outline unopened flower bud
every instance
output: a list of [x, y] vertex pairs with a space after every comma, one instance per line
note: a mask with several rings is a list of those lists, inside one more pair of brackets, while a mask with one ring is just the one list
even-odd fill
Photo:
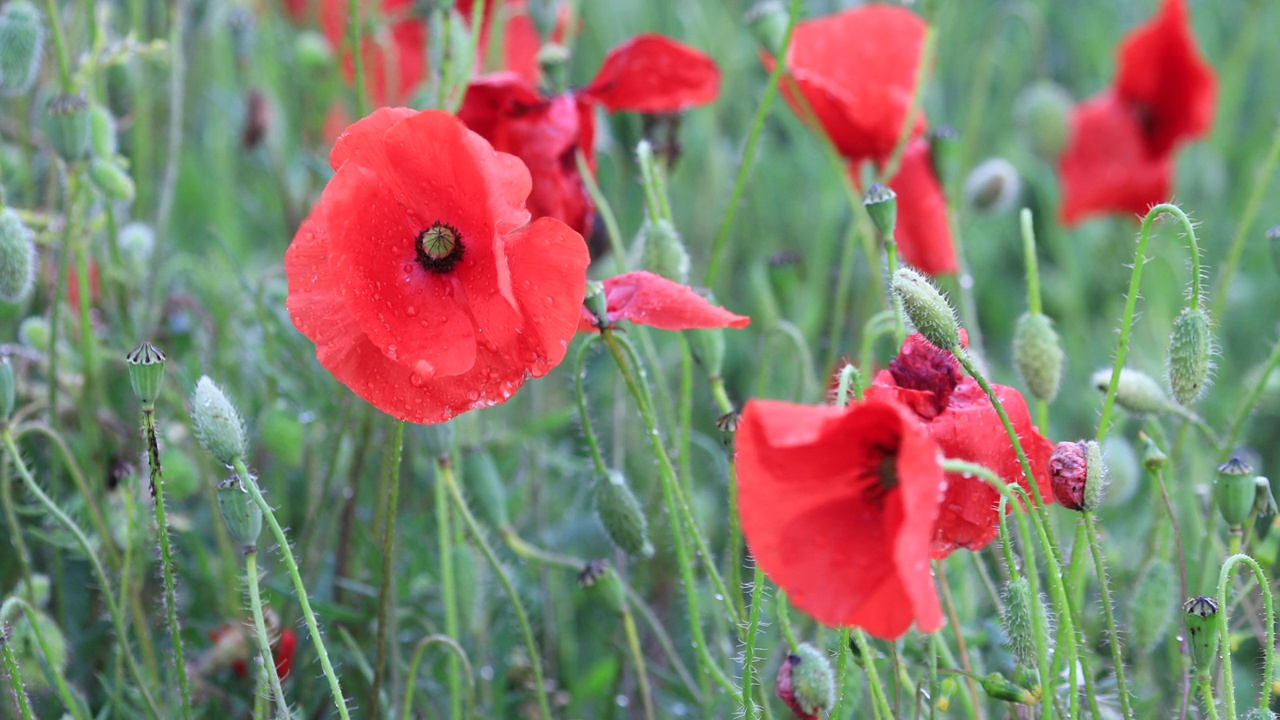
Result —
[[893, 238], [896, 230], [897, 210], [897, 194], [886, 185], [875, 183], [868, 188], [863, 198], [864, 206], [870, 218], [877, 229], [884, 238]]
[[594, 489], [594, 498], [596, 514], [609, 537], [618, 548], [631, 555], [646, 558], [652, 556], [654, 549], [649, 539], [647, 520], [639, 503], [622, 474], [611, 470], [604, 474], [597, 476]]
[[324, 70], [333, 60], [333, 51], [332, 47], [322, 34], [312, 30], [305, 30], [297, 33], [294, 39], [294, 53], [299, 65], [305, 72], [314, 73]]
[[233, 540], [241, 546], [242, 552], [247, 553], [256, 551], [256, 544], [262, 529], [263, 513], [238, 476], [233, 476], [218, 485], [217, 498], [220, 511], [229, 533]]
[[1050, 477], [1055, 498], [1065, 508], [1082, 512], [1091, 512], [1097, 509], [1107, 481], [1107, 471], [1100, 447], [1096, 441], [1081, 442], [1061, 442], [1056, 445], [1049, 459]]
[[1243, 526], [1253, 509], [1257, 498], [1256, 476], [1251, 466], [1239, 458], [1233, 457], [1218, 468], [1214, 489], [1214, 495], [1219, 510], [1229, 528], [1238, 529]]
[[1014, 114], [1018, 127], [1035, 153], [1047, 160], [1056, 160], [1065, 146], [1069, 136], [1070, 126], [1070, 115], [1074, 102], [1070, 94], [1064, 89], [1052, 81], [1042, 80], [1026, 87], [1018, 96], [1014, 104]]
[[941, 680], [939, 684], [939, 690], [937, 696], [934, 700], [934, 706], [939, 712], [946, 713], [950, 708], [952, 700], [960, 687], [959, 681], [953, 676], [948, 675]]
[[1210, 675], [1218, 653], [1219, 643], [1219, 625], [1222, 621], [1216, 599], [1202, 596], [1190, 598], [1183, 604], [1184, 622], [1188, 631], [1188, 647], [1198, 675]]
[[1156, 557], [1148, 566], [1137, 581], [1130, 603], [1130, 623], [1131, 647], [1140, 656], [1150, 655], [1165, 638], [1174, 621], [1176, 607], [1168, 598], [1176, 597], [1178, 581], [1173, 568], [1167, 561]]
[[615, 570], [606, 560], [596, 559], [588, 562], [578, 576], [578, 583], [580, 587], [590, 589], [594, 597], [598, 598], [608, 609], [621, 614], [626, 608], [626, 598], [625, 591]]
[[247, 449], [246, 435], [242, 419], [232, 404], [219, 387], [208, 376], [202, 376], [198, 382], [192, 398], [192, 417], [196, 436], [202, 445], [220, 462], [228, 467], [245, 456]]
[[1195, 401], [1209, 384], [1214, 343], [1207, 316], [1202, 309], [1185, 308], [1175, 320], [1170, 338], [1169, 351], [1168, 377], [1173, 396], [1180, 404], [1187, 405]]
[[486, 523], [495, 528], [501, 528], [510, 524], [507, 504], [506, 489], [499, 470], [493, 456], [485, 450], [477, 450], [462, 454], [461, 467], [462, 479], [472, 506]]
[[901, 301], [904, 311], [915, 327], [930, 343], [942, 350], [949, 351], [960, 346], [959, 328], [954, 311], [946, 299], [929, 280], [918, 272], [908, 267], [900, 267], [893, 276], [892, 289]]
[[787, 656], [780, 665], [775, 686], [776, 693], [799, 720], [815, 720], [822, 714], [830, 711], [835, 701], [835, 677], [828, 657], [820, 650], [807, 643], [803, 643], [796, 647], [795, 653]]
[[588, 281], [584, 301], [584, 305], [594, 318], [598, 327], [607, 327], [609, 323], [607, 308], [607, 298], [603, 284], [597, 281]]
[[744, 15], [744, 20], [761, 48], [772, 57], [776, 58], [781, 51], [789, 19], [787, 11], [781, 2], [774, 0], [765, 0], [756, 4]]
[[950, 188], [958, 177], [960, 172], [960, 146], [959, 135], [952, 127], [937, 127], [927, 133], [927, 138], [929, 142], [931, 163], [936, 177], [942, 188]]
[[1012, 209], [1021, 196], [1022, 184], [1018, 170], [1008, 161], [1002, 158], [989, 158], [971, 170], [964, 183], [963, 196], [967, 206], [981, 213], [1000, 214], [1005, 213]]
[[446, 422], [423, 426], [419, 426], [419, 436], [421, 445], [428, 456], [438, 462], [449, 462], [453, 451], [456, 434], [456, 428], [453, 422]]
[[[1115, 400], [1118, 405], [1129, 412], [1137, 414], [1152, 414], [1164, 412], [1170, 407], [1170, 401], [1157, 381], [1145, 373], [1131, 368], [1122, 368], [1119, 379]], [[1099, 391], [1105, 393], [1109, 386], [1112, 370], [1105, 369], [1097, 372], [1092, 376], [1092, 382]]]
[[28, 0], [10, 0], [0, 10], [0, 96], [14, 96], [22, 94], [31, 88], [39, 73], [44, 41], [44, 29], [40, 12]]
[[12, 208], [0, 208], [0, 302], [17, 303], [26, 299], [34, 286], [36, 263], [36, 250], [30, 230]]
[[88, 109], [88, 103], [82, 95], [64, 93], [53, 97], [46, 107], [43, 126], [49, 143], [60, 157], [67, 162], [78, 160], [85, 156], [89, 148], [91, 129], [91, 121]]
[[136, 192], [134, 182], [127, 172], [113, 158], [103, 158], [99, 157], [90, 161], [89, 175], [93, 183], [103, 194], [107, 199], [127, 202], [132, 202]]
[[980, 679], [979, 683], [988, 697], [998, 700], [1031, 706], [1039, 702], [1041, 696], [1040, 692], [1028, 689], [1008, 680], [998, 673], [992, 673]]
[[1142, 443], [1142, 462], [1144, 469], [1150, 472], [1157, 472], [1163, 468], [1168, 462], [1168, 457], [1152, 439], [1144, 433], [1140, 433], [1139, 436]]
[[94, 156], [105, 159], [114, 157], [118, 151], [118, 145], [116, 133], [116, 123], [110, 112], [105, 106], [94, 103], [89, 109], [91, 129], [91, 148]]
[[661, 276], [682, 284], [689, 284], [690, 258], [677, 230], [673, 224], [663, 218], [653, 222], [646, 220], [636, 241], [641, 250], [640, 267]]
[[153, 407], [162, 387], [165, 369], [166, 356], [149, 342], [145, 341], [136, 347], [126, 356], [130, 381], [134, 393], [144, 408]]
[[1038, 661], [1034, 612], [1039, 615], [1042, 630], [1052, 649], [1052, 619], [1045, 604], [1045, 597], [1033, 598], [1029, 583], [1026, 577], [1020, 577], [1006, 584], [1004, 596], [1005, 604], [1000, 618], [1007, 638], [1006, 645], [1019, 663], [1031, 667], [1037, 666]]
[[1277, 505], [1268, 478], [1261, 476], [1255, 477], [1255, 500], [1253, 508], [1253, 514], [1260, 517], [1274, 517], [1277, 513]]
[[1278, 715], [1268, 709], [1252, 707], [1241, 716], [1241, 720], [1276, 720]]
[[15, 380], [12, 364], [7, 356], [0, 356], [0, 424], [7, 423], [13, 412], [16, 403]]
[[1055, 398], [1059, 388], [1064, 356], [1061, 341], [1050, 319], [1041, 313], [1023, 313], [1017, 322], [1013, 339], [1014, 362], [1033, 396], [1045, 402], [1050, 402]]

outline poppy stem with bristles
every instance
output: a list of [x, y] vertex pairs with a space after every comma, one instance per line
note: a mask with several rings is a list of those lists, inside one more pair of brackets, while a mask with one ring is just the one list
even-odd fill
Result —
[[289, 717], [288, 705], [273, 655], [270, 636], [267, 630], [264, 618], [263, 607], [259, 585], [256, 546], [247, 546], [244, 553], [246, 583], [249, 594], [249, 601], [260, 658], [279, 712], [278, 717], [285, 718]]
[[[1273, 596], [1265, 573], [1257, 561], [1248, 555], [1234, 554], [1224, 562], [1220, 571], [1217, 589], [1218, 607], [1228, 609], [1227, 596], [1232, 572], [1241, 564], [1245, 564], [1252, 572], [1263, 596], [1265, 620], [1264, 668], [1260, 683], [1261, 692], [1258, 706], [1264, 715], [1269, 711], [1271, 699], [1275, 666], [1275, 613]], [[1228, 718], [1236, 718], [1233, 676], [1231, 665], [1231, 647], [1229, 625], [1225, 620], [1218, 623], [1220, 639], [1224, 701]], [[1206, 705], [1213, 703], [1210, 693], [1205, 699]]]

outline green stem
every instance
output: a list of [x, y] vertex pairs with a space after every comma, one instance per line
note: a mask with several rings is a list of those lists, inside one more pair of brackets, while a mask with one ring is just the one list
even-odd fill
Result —
[[425, 650], [433, 644], [443, 645], [449, 649], [452, 657], [461, 665], [465, 674], [468, 689], [466, 717], [472, 717], [474, 713], [474, 679], [471, 665], [465, 651], [454, 639], [444, 635], [431, 635], [420, 640], [415, 649], [410, 666], [402, 713], [402, 720], [411, 720], [414, 694], [419, 667]]
[[90, 720], [88, 710], [72, 693], [65, 677], [64, 671], [54, 660], [54, 656], [36, 618], [37, 610], [26, 600], [17, 596], [8, 598], [0, 607], [0, 624], [7, 622], [11, 615], [13, 606], [20, 608], [26, 616], [37, 645], [47, 665], [65, 709], [77, 720]]
[[[454, 536], [447, 489], [441, 478], [450, 461], [447, 455], [436, 459], [437, 474], [434, 489], [435, 516], [437, 528], [437, 538], [440, 550], [440, 571], [441, 593], [445, 617], [445, 633], [449, 638], [460, 637], [460, 627], [454, 567]], [[454, 720], [460, 720], [463, 711], [461, 667], [455, 657], [449, 660], [448, 676], [450, 705], [450, 717]]]
[[1199, 687], [1207, 716], [1209, 720], [1219, 720], [1219, 717], [1213, 692], [1212, 682], [1211, 678], [1208, 674], [1204, 674], [1199, 681]]
[[1230, 282], [1242, 255], [1245, 244], [1253, 225], [1271, 179], [1280, 160], [1280, 125], [1277, 126], [1270, 148], [1249, 198], [1224, 262], [1220, 271], [1215, 297], [1212, 304], [1212, 317], [1220, 317], [1225, 307]]
[[1096, 574], [1098, 579], [1105, 622], [1108, 634], [1122, 717], [1133, 718], [1127, 685], [1124, 674], [1124, 662], [1123, 651], [1115, 620], [1113, 603], [1109, 580], [1107, 576], [1101, 545], [1092, 513], [1084, 512], [1083, 517], [1089, 545], [1093, 557]]
[[348, 39], [352, 56], [353, 78], [353, 91], [356, 114], [358, 118], [364, 118], [369, 112], [364, 73], [362, 50], [362, 33], [360, 12], [361, 0], [349, 0], [348, 7], [349, 22]]
[[1265, 389], [1270, 376], [1280, 364], [1280, 340], [1277, 339], [1260, 375], [1248, 394], [1245, 402], [1241, 403], [1220, 446], [1221, 453], [1231, 453], [1246, 421]]
[[785, 591], [779, 589], [776, 594], [775, 603], [775, 614], [791, 652], [793, 652], [799, 647], [799, 642], [792, 626], [789, 614], [789, 605]]
[[861, 650], [863, 660], [862, 664], [867, 676], [875, 711], [877, 717], [886, 720], [894, 720], [897, 716], [889, 705], [886, 692], [880, 678], [876, 664], [877, 651], [871, 646], [864, 632], [859, 628], [851, 628], [851, 637]]
[[602, 193], [583, 152], [580, 148], [575, 157], [576, 166], [585, 189], [592, 200], [605, 226], [606, 235], [618, 266], [625, 269], [626, 257], [626, 252], [619, 225], [609, 203]]
[[744, 643], [744, 648], [741, 695], [742, 712], [745, 720], [754, 720], [759, 717], [758, 710], [754, 702], [753, 691], [757, 681], [757, 673], [755, 651], [762, 613], [764, 577], [762, 569], [756, 563], [751, 591], [751, 604], [747, 631]]
[[[907, 337], [901, 301], [895, 293], [891, 299], [892, 309], [894, 317], [894, 326], [896, 346], [901, 347]], [[887, 276], [891, 282], [899, 267], [898, 258], [898, 248], [895, 235], [891, 233], [885, 236], [885, 243], [887, 259]]]
[[32, 560], [30, 552], [23, 535], [22, 527], [15, 511], [11, 479], [8, 472], [8, 458], [7, 454], [0, 458], [0, 507], [2, 507], [6, 524], [9, 529], [9, 538], [16, 551], [20, 576], [28, 593], [33, 593], [32, 576]]
[[11, 696], [21, 717], [25, 720], [35, 720], [30, 703], [24, 688], [19, 667], [12, 650], [10, 640], [11, 628], [4, 624], [0, 629], [0, 652], [3, 656], [3, 661], [10, 686]]
[[[1227, 593], [1232, 572], [1239, 564], [1245, 564], [1251, 570], [1263, 596], [1266, 640], [1264, 647], [1264, 667], [1260, 684], [1262, 688], [1258, 707], [1265, 713], [1270, 706], [1275, 666], [1275, 617], [1274, 602], [1269, 583], [1264, 571], [1254, 559], [1246, 555], [1234, 554], [1225, 561], [1220, 571], [1217, 590], [1219, 608], [1227, 608]], [[1223, 691], [1227, 717], [1232, 720], [1236, 717], [1233, 679], [1232, 675], [1229, 630], [1225, 617], [1219, 624], [1222, 657]], [[1206, 696], [1206, 705], [1211, 703], [1210, 696]]]
[[[464, 60], [468, 68], [467, 80], [463, 81], [462, 85], [464, 89], [469, 82], [472, 59], [476, 58], [479, 50], [480, 33], [474, 30], [469, 33], [468, 44]], [[496, 36], [504, 32], [505, 24], [502, 17], [498, 17], [501, 13], [494, 15], [494, 20], [491, 29], [491, 42], [501, 42], [501, 38]], [[485, 18], [487, 0], [475, 0], [472, 4], [472, 18]], [[451, 113], [456, 113], [464, 97], [464, 92], [458, 92], [446, 109]]]
[[74, 91], [69, 55], [62, 26], [61, 17], [53, 0], [45, 0], [44, 4], [49, 21], [50, 30], [54, 45], [60, 84], [62, 92], [70, 94]]
[[400, 481], [400, 469], [405, 425], [403, 421], [396, 420], [392, 431], [391, 452], [387, 479], [389, 487], [384, 514], [382, 546], [382, 556], [374, 676], [370, 691], [371, 717], [378, 717], [380, 713], [380, 693], [387, 667], [387, 654], [389, 650], [389, 638], [394, 634], [391, 626], [396, 620], [390, 610], [394, 593], [393, 572], [393, 562], [395, 546], [395, 533]]
[[645, 720], [654, 720], [655, 716], [651, 689], [645, 659], [642, 651], [634, 618], [629, 610], [625, 606], [621, 614], [630, 653], [634, 662], [644, 710]]
[[600, 338], [599, 334], [588, 337], [582, 344], [575, 361], [574, 370], [575, 395], [579, 411], [581, 426], [595, 469], [602, 476], [607, 474], [608, 468], [603, 458], [590, 418], [585, 389], [585, 361], [589, 350]]
[[1042, 304], [1038, 266], [1038, 262], [1032, 212], [1029, 208], [1023, 208], [1020, 213], [1020, 225], [1023, 244], [1029, 313], [1034, 315], [1042, 314]]
[[259, 585], [256, 546], [250, 545], [245, 548], [244, 555], [247, 585], [249, 590], [250, 606], [253, 617], [260, 658], [267, 676], [272, 694], [275, 695], [279, 718], [289, 718], [289, 710], [271, 648], [271, 641], [265, 623]]

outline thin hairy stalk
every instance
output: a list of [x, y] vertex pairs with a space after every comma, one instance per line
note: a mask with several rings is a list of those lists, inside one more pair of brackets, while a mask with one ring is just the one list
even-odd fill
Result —
[[1274, 343], [1271, 352], [1257, 380], [1248, 393], [1244, 402], [1239, 404], [1238, 409], [1220, 446], [1222, 453], [1228, 453], [1233, 450], [1245, 423], [1262, 394], [1270, 377], [1280, 363], [1280, 339]]
[[266, 628], [259, 585], [256, 546], [247, 546], [244, 553], [246, 584], [249, 592], [250, 608], [253, 618], [260, 659], [266, 673], [271, 691], [277, 705], [279, 718], [288, 718], [290, 714], [271, 647], [271, 640]]
[[793, 653], [798, 648], [799, 642], [792, 626], [789, 614], [789, 605], [785, 591], [779, 588], [776, 593], [775, 602], [775, 615], [790, 649]]
[[654, 720], [655, 714], [646, 661], [640, 644], [639, 637], [634, 619], [629, 609], [624, 606], [621, 617], [627, 639], [628, 648], [634, 663], [640, 690], [645, 720]]
[[1206, 674], [1200, 678], [1198, 685], [1208, 720], [1220, 720], [1216, 706], [1216, 701], [1213, 693], [1212, 680], [1210, 676]]
[[25, 720], [35, 720], [28, 696], [25, 691], [19, 666], [13, 653], [10, 640], [12, 629], [6, 624], [0, 627], [0, 653], [3, 657], [4, 668], [10, 687], [11, 697], [21, 718]]
[[466, 717], [474, 717], [475, 695], [475, 686], [472, 668], [465, 650], [451, 637], [436, 634], [428, 636], [419, 641], [415, 648], [410, 665], [402, 711], [402, 720], [409, 720], [413, 717], [412, 710], [419, 668], [423, 655], [428, 647], [438, 644], [448, 648], [452, 656], [462, 667], [466, 680], [467, 687], [466, 704]]
[[9, 538], [15, 550], [19, 568], [19, 575], [29, 593], [33, 591], [32, 578], [32, 560], [30, 552], [23, 535], [22, 527], [16, 514], [13, 496], [11, 478], [8, 471], [8, 456], [6, 454], [0, 458], [0, 505], [3, 509], [6, 524], [9, 529]]
[[14, 596], [6, 600], [0, 607], [0, 624], [7, 623], [15, 608], [21, 609], [26, 616], [37, 645], [52, 677], [60, 699], [68, 713], [76, 720], [88, 720], [90, 716], [87, 709], [72, 693], [62, 670], [54, 661], [49, 645], [36, 619], [37, 610], [25, 599]]
[[764, 573], [756, 563], [751, 591], [751, 604], [748, 625], [744, 643], [741, 698], [742, 713], [745, 720], [754, 720], [760, 716], [753, 697], [753, 690], [758, 681], [755, 654], [762, 612], [763, 600]]
[[843, 707], [846, 695], [845, 690], [848, 680], [850, 631], [848, 627], [840, 627], [839, 634], [835, 675], [836, 679], [836, 695], [835, 702], [828, 717], [835, 718], [843, 718]]
[[621, 268], [625, 268], [626, 251], [619, 224], [607, 200], [603, 195], [583, 152], [579, 149], [575, 156], [576, 167], [582, 180], [583, 186], [592, 200], [604, 224], [607, 237], [617, 265]]
[[1255, 182], [1218, 277], [1218, 281], [1212, 306], [1212, 317], [1220, 317], [1224, 309], [1231, 280], [1238, 265], [1247, 240], [1275, 170], [1280, 161], [1280, 124], [1278, 124], [1265, 160]]
[[72, 76], [69, 53], [67, 47], [60, 14], [54, 0], [45, 0], [44, 5], [47, 15], [55, 52], [60, 88], [63, 93], [72, 93], [75, 89]]
[[[440, 557], [440, 571], [441, 595], [445, 617], [445, 634], [452, 638], [460, 637], [460, 626], [456, 580], [453, 564], [455, 547], [452, 517], [447, 489], [440, 476], [451, 466], [448, 456], [437, 457], [436, 468], [437, 472], [434, 487], [435, 516]], [[454, 720], [462, 719], [462, 678], [458, 661], [451, 657], [448, 666], [448, 679], [450, 703], [450, 717]]]
[[859, 628], [851, 628], [851, 638], [861, 651], [863, 659], [862, 666], [866, 674], [873, 702], [873, 708], [877, 717], [886, 720], [894, 720], [896, 715], [889, 705], [888, 696], [881, 681], [876, 664], [877, 651], [872, 647], [864, 632]]
[[404, 421], [395, 420], [390, 447], [391, 453], [386, 479], [389, 487], [384, 514], [382, 546], [382, 558], [374, 671], [374, 676], [370, 691], [371, 717], [380, 716], [380, 692], [388, 667], [387, 656], [395, 618], [390, 609], [394, 592], [393, 573], [393, 562], [395, 546], [395, 533], [399, 494], [401, 457], [403, 448]]
[[[1261, 691], [1258, 707], [1265, 713], [1270, 707], [1275, 666], [1275, 619], [1274, 600], [1266, 574], [1258, 563], [1248, 555], [1236, 554], [1227, 559], [1220, 570], [1217, 588], [1218, 608], [1227, 608], [1227, 594], [1232, 573], [1238, 565], [1244, 564], [1251, 570], [1262, 594], [1264, 606], [1265, 624], [1264, 665], [1261, 677]], [[1231, 646], [1227, 621], [1224, 617], [1218, 624], [1219, 628], [1222, 664], [1223, 692], [1227, 717], [1233, 720], [1236, 716], [1233, 677], [1231, 665]], [[1206, 705], [1211, 704], [1211, 695], [1206, 695]]]
[[[739, 486], [735, 460], [731, 452], [728, 464], [727, 498], [728, 502], [728, 581], [731, 587], [739, 589], [744, 587], [742, 573], [744, 559], [743, 552], [745, 545], [739, 512]], [[743, 592], [734, 592], [734, 599], [740, 616], [747, 616], [746, 600]]]
[[1114, 615], [1114, 608], [1109, 579], [1106, 572], [1105, 562], [1093, 515], [1086, 511], [1082, 515], [1099, 585], [1105, 624], [1107, 629], [1122, 716], [1127, 719], [1133, 717], [1127, 685], [1124, 674], [1124, 657]]

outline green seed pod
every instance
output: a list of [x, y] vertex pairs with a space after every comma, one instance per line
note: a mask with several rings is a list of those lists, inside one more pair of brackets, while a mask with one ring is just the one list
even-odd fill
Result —
[[233, 477], [218, 484], [217, 497], [220, 511], [229, 533], [234, 541], [240, 545], [243, 553], [255, 552], [257, 540], [262, 530], [263, 513], [250, 494], [244, 487], [239, 477]]
[[43, 608], [48, 605], [51, 594], [51, 582], [48, 576], [40, 573], [31, 573], [29, 590], [26, 578], [19, 578], [11, 595], [27, 600], [33, 607]]
[[[1131, 368], [1122, 368], [1120, 375], [1115, 402], [1126, 411], [1136, 414], [1155, 414], [1167, 411], [1170, 406], [1170, 401], [1158, 382], [1147, 374]], [[1109, 368], [1096, 372], [1092, 377], [1093, 385], [1103, 393], [1107, 392], [1112, 372]]]
[[978, 212], [992, 214], [1002, 214], [1011, 211], [1022, 195], [1022, 184], [1020, 175], [1012, 163], [1002, 158], [989, 158], [973, 168], [965, 179], [963, 194], [965, 205]]
[[1220, 512], [1229, 528], [1238, 529], [1242, 527], [1253, 510], [1257, 495], [1256, 476], [1251, 466], [1240, 459], [1233, 457], [1219, 467], [1214, 487], [1214, 496]]
[[1183, 604], [1184, 622], [1188, 631], [1188, 648], [1199, 677], [1211, 675], [1213, 666], [1218, 654], [1219, 644], [1219, 626], [1222, 620], [1216, 599], [1208, 597], [1195, 597], [1189, 599]]
[[7, 356], [0, 356], [0, 426], [7, 424], [9, 419], [12, 415], [16, 402], [15, 378], [12, 366]]
[[594, 495], [596, 514], [609, 537], [618, 548], [631, 555], [646, 558], [653, 555], [654, 549], [649, 539], [647, 520], [637, 499], [632, 492], [624, 476], [619, 472], [611, 470], [605, 474], [597, 476], [594, 488]]
[[1008, 680], [998, 673], [992, 673], [980, 679], [979, 683], [988, 697], [998, 700], [1031, 706], [1040, 701], [1041, 693], [1035, 690], [1030, 690]]
[[1130, 602], [1130, 624], [1131, 646], [1140, 657], [1152, 653], [1166, 637], [1175, 619], [1176, 607], [1169, 599], [1176, 597], [1178, 581], [1173, 568], [1167, 561], [1157, 558], [1149, 564], [1138, 580]]
[[31, 88], [39, 73], [44, 41], [44, 29], [40, 12], [28, 0], [10, 0], [0, 10], [0, 96], [14, 96], [22, 94]]
[[91, 121], [87, 102], [82, 95], [61, 94], [52, 98], [46, 107], [43, 126], [48, 141], [58, 155], [67, 162], [79, 160], [87, 154], [90, 145]]
[[502, 528], [510, 524], [507, 502], [508, 498], [501, 474], [494, 459], [490, 453], [484, 450], [463, 453], [461, 464], [462, 481], [472, 506], [483, 521], [493, 528]]
[[1151, 438], [1144, 433], [1140, 433], [1140, 439], [1142, 443], [1142, 462], [1143, 468], [1149, 472], [1155, 473], [1164, 467], [1168, 461], [1168, 457]]
[[15, 304], [23, 301], [29, 296], [34, 286], [36, 270], [36, 251], [32, 233], [11, 207], [0, 208], [0, 301]]
[[227, 466], [244, 457], [247, 451], [246, 432], [240, 415], [219, 387], [208, 376], [202, 376], [198, 382], [192, 398], [192, 417], [196, 436], [202, 445], [220, 462]]
[[1276, 503], [1268, 478], [1261, 476], [1255, 477], [1255, 500], [1253, 510], [1254, 515], [1260, 517], [1274, 517], [1277, 513], [1278, 509]]
[[89, 110], [91, 126], [91, 146], [94, 156], [105, 159], [114, 157], [118, 151], [118, 147], [115, 121], [107, 108], [97, 103], [91, 105]]
[[607, 327], [610, 323], [607, 310], [607, 298], [603, 284], [597, 281], [588, 281], [583, 304], [595, 319], [597, 327]]
[[771, 56], [776, 58], [782, 48], [782, 44], [785, 38], [788, 21], [788, 13], [782, 3], [775, 0], [765, 0], [754, 5], [745, 15], [744, 19], [760, 47]]
[[1034, 152], [1046, 160], [1056, 160], [1065, 146], [1070, 132], [1070, 113], [1075, 101], [1067, 91], [1052, 81], [1042, 80], [1027, 86], [1018, 96], [1014, 104], [1014, 116], [1019, 130]]
[[1041, 313], [1023, 313], [1017, 322], [1013, 339], [1013, 351], [1015, 365], [1033, 396], [1045, 402], [1052, 402], [1056, 396], [1059, 388], [1064, 358], [1061, 340], [1049, 318]]
[[1174, 398], [1183, 405], [1189, 405], [1199, 397], [1209, 384], [1214, 342], [1207, 315], [1201, 310], [1187, 308], [1182, 311], [1175, 321], [1170, 338], [1168, 373], [1169, 384]]
[[166, 361], [165, 354], [148, 342], [144, 341], [130, 352], [126, 357], [130, 381], [135, 395], [145, 409], [153, 406], [162, 388]]
[[[42, 610], [36, 610], [32, 613], [18, 612], [11, 619], [11, 635], [8, 641], [19, 667], [38, 668], [46, 661], [60, 673], [65, 672], [68, 662], [68, 642], [54, 618]], [[38, 672], [24, 673], [23, 679], [29, 691], [42, 692], [50, 688], [46, 673]], [[37, 640], [37, 629], [49, 651], [48, 657], [43, 653]]]
[[1052, 626], [1052, 618], [1046, 606], [1044, 597], [1033, 598], [1027, 577], [1020, 577], [1006, 584], [1004, 594], [1005, 604], [1001, 619], [1007, 640], [1006, 646], [1020, 664], [1030, 667], [1037, 666], [1038, 658], [1035, 639], [1036, 633], [1033, 612], [1038, 613], [1052, 652], [1053, 634], [1050, 630]]
[[945, 298], [927, 278], [909, 267], [900, 267], [893, 276], [892, 287], [902, 304], [904, 312], [924, 338], [940, 349], [949, 351], [960, 346], [959, 328], [954, 311]]
[[114, 159], [94, 158], [90, 163], [90, 177], [95, 186], [109, 199], [126, 202], [132, 202], [136, 193], [134, 182], [127, 172], [114, 160]]
[[893, 238], [896, 229], [897, 209], [897, 195], [892, 189], [879, 183], [874, 183], [868, 189], [863, 197], [864, 206], [873, 223], [883, 238]]
[[775, 688], [776, 693], [798, 718], [815, 718], [830, 711], [835, 702], [835, 676], [829, 660], [824, 652], [807, 643], [802, 643], [796, 647], [795, 653], [787, 656], [779, 667]]
[[622, 613], [627, 607], [625, 591], [615, 571], [606, 560], [596, 559], [588, 562], [578, 576], [578, 583], [580, 587], [590, 589], [591, 596], [615, 613]]

